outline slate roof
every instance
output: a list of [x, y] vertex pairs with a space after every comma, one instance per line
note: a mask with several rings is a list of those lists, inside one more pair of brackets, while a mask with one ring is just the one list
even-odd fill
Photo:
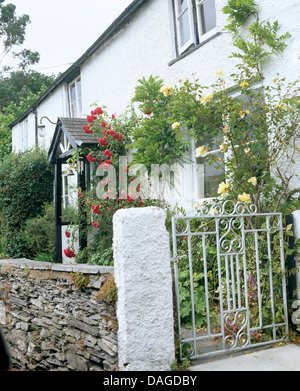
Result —
[[[97, 145], [98, 141], [96, 137], [92, 134], [86, 134], [83, 129], [83, 126], [87, 124], [87, 120], [80, 118], [58, 118], [56, 127], [51, 145], [48, 154], [48, 159], [51, 164], [55, 163], [57, 158], [64, 158], [69, 157], [72, 153], [72, 149], [83, 146], [88, 146]], [[60, 143], [61, 137], [63, 133], [65, 134], [70, 143], [71, 149], [62, 155], [58, 148]]]

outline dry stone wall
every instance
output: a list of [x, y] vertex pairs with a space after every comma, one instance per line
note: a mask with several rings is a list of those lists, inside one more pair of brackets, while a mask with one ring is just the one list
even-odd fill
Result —
[[[82, 371], [89, 371], [114, 370], [117, 366], [118, 347], [117, 342], [117, 323], [115, 305], [104, 301], [99, 302], [97, 296], [99, 289], [113, 271], [113, 268], [88, 265], [59, 265], [29, 261], [24, 260], [0, 260], [0, 323], [10, 350], [13, 366], [16, 370], [31, 371], [54, 371], [59, 370]], [[70, 273], [76, 273], [80, 276], [88, 277], [89, 281], [85, 291], [80, 291], [75, 285]]]

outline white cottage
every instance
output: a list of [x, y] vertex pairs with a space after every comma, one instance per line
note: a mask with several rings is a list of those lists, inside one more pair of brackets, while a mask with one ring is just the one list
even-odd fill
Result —
[[[12, 124], [12, 142], [14, 151], [22, 151], [35, 145], [42, 145], [53, 150], [60, 147], [59, 154], [51, 155], [52, 161], [69, 156], [69, 151], [73, 146], [90, 143], [72, 132], [72, 122], [65, 119], [78, 119], [77, 124], [90, 112], [90, 105], [96, 101], [108, 108], [109, 112], [122, 113], [133, 96], [139, 78], [157, 75], [171, 85], [178, 84], [178, 79], [197, 77], [202, 84], [209, 85], [215, 81], [214, 71], [221, 67], [227, 75], [234, 71], [235, 61], [228, 58], [233, 50], [231, 34], [224, 32], [226, 17], [221, 10], [228, 1], [224, 0], [134, 0], [128, 7], [79, 59], [49, 87], [46, 92], [25, 112]], [[261, 11], [261, 20], [268, 21], [279, 20], [283, 33], [289, 31], [292, 36], [283, 56], [275, 56], [264, 68], [264, 72], [266, 84], [270, 83], [278, 73], [292, 82], [300, 76], [300, 30], [299, 26], [300, 10], [300, 0], [287, 0], [283, 2], [275, 2], [271, 0], [260, 0], [259, 4]], [[203, 177], [197, 177], [196, 173], [192, 178], [191, 202], [205, 196]], [[63, 177], [62, 196], [65, 204], [70, 194], [68, 190], [70, 176]], [[57, 176], [63, 172], [60, 167], [57, 171]]]

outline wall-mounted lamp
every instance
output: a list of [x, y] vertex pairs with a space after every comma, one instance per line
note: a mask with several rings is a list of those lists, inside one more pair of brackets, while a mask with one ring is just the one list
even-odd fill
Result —
[[47, 119], [51, 124], [56, 125], [56, 123], [51, 121], [48, 117], [44, 116], [40, 119], [40, 126], [39, 124], [38, 128], [43, 129], [45, 128], [45, 125], [42, 124], [43, 119]]

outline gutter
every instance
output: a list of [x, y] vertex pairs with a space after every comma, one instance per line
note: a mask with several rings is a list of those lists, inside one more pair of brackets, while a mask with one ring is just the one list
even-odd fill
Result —
[[75, 78], [70, 79], [72, 73], [80, 74], [80, 68], [83, 63], [98, 50], [114, 35], [122, 28], [126, 25], [140, 8], [150, 0], [134, 0], [120, 15], [104, 32], [87, 50], [80, 58], [59, 77], [57, 79], [35, 102], [32, 106], [27, 109], [24, 113], [8, 126], [11, 128], [28, 116], [31, 113], [35, 113], [37, 108], [39, 104], [49, 96], [54, 90], [65, 82], [70, 82]]

